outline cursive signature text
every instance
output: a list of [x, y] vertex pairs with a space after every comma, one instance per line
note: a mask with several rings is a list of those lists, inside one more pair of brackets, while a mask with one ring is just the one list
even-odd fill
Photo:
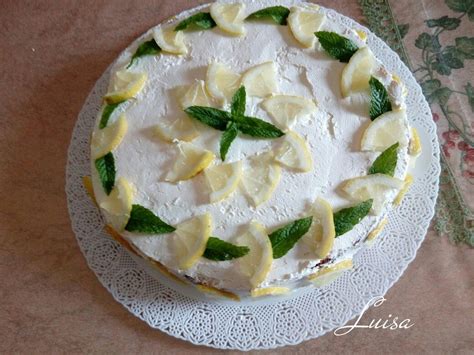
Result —
[[334, 330], [334, 335], [339, 336], [346, 335], [356, 328], [381, 329], [387, 329], [391, 330], [402, 329], [407, 329], [411, 328], [415, 324], [408, 319], [399, 320], [397, 316], [392, 318], [392, 314], [389, 314], [388, 319], [383, 320], [381, 319], [376, 320], [372, 319], [368, 325], [360, 324], [360, 320], [369, 307], [372, 305], [375, 307], [381, 306], [386, 299], [382, 296], [377, 296], [370, 300], [367, 304], [363, 309], [361, 313], [353, 325], [345, 325], [338, 328]]

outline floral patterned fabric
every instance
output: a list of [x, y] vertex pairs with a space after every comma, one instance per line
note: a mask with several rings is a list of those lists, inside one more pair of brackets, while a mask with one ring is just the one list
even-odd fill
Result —
[[428, 1], [362, 0], [360, 2], [370, 28], [396, 50], [413, 72], [420, 84], [433, 112], [433, 120], [437, 123], [439, 139], [442, 150], [442, 173], [435, 222], [436, 229], [440, 234], [448, 236], [453, 242], [464, 242], [474, 247], [474, 36], [474, 0], [434, 0]]

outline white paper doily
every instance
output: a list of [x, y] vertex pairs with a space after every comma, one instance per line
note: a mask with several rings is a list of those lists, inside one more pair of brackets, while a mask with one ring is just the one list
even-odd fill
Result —
[[368, 43], [375, 54], [385, 64], [389, 71], [397, 73], [408, 88], [407, 110], [410, 123], [419, 130], [424, 152], [418, 159], [414, 174], [414, 183], [399, 208], [390, 213], [388, 225], [372, 247], [361, 250], [354, 259], [355, 267], [331, 284], [323, 288], [297, 293], [289, 297], [268, 301], [234, 303], [209, 301], [187, 296], [165, 282], [160, 282], [143, 263], [132, 258], [130, 254], [105, 233], [103, 220], [83, 188], [82, 177], [90, 174], [89, 137], [101, 105], [101, 99], [107, 88], [109, 71], [103, 74], [89, 95], [79, 115], [70, 143], [66, 173], [66, 191], [72, 227], [82, 251], [89, 265], [100, 281], [118, 301], [133, 314], [146, 322], [152, 327], [195, 344], [225, 349], [266, 349], [295, 344], [321, 335], [344, 324], [358, 315], [373, 297], [383, 295], [398, 279], [414, 257], [425, 235], [434, 211], [437, 195], [440, 169], [438, 144], [435, 125], [428, 105], [417, 82], [409, 70], [386, 44], [368, 30], [350, 19], [330, 10], [325, 11], [350, 27], [362, 29], [368, 33]]

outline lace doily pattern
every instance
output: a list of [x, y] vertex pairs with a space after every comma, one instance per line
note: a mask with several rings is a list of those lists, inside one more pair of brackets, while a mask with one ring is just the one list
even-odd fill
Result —
[[79, 115], [69, 147], [66, 177], [66, 189], [68, 205], [73, 230], [89, 266], [115, 299], [133, 314], [153, 327], [173, 336], [201, 345], [225, 349], [266, 349], [294, 344], [317, 337], [342, 325], [358, 315], [374, 296], [384, 295], [414, 258], [434, 213], [440, 169], [438, 144], [430, 110], [415, 79], [399, 58], [385, 43], [359, 24], [331, 10], [325, 10], [348, 27], [359, 28], [368, 33], [368, 43], [375, 54], [386, 66], [389, 71], [397, 73], [406, 85], [409, 91], [406, 101], [409, 122], [419, 130], [422, 139], [423, 151], [414, 173], [414, 183], [400, 206], [389, 214], [389, 221], [385, 229], [370, 248], [364, 248], [354, 258], [354, 268], [326, 287], [300, 291], [286, 297], [256, 301], [231, 302], [211, 301], [204, 298], [192, 297], [178, 291], [167, 282], [162, 282], [141, 262], [136, 260], [122, 247], [108, 236], [104, 230], [104, 223], [99, 212], [88, 196], [82, 185], [82, 177], [90, 174], [89, 139], [109, 78], [109, 70], [98, 80]]

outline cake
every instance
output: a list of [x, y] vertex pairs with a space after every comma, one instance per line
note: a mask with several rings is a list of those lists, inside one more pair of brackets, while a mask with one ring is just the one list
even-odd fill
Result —
[[371, 51], [366, 42], [367, 35], [359, 28], [349, 28], [335, 20], [330, 12], [313, 4], [290, 1], [265, 0], [250, 2], [218, 2], [183, 13], [151, 29], [122, 53], [110, 70], [110, 84], [93, 130], [91, 141], [91, 172], [92, 192], [112, 236], [129, 250], [148, 261], [168, 276], [194, 285], [200, 290], [236, 299], [287, 293], [299, 288], [321, 286], [351, 266], [354, 253], [372, 241], [385, 225], [387, 213], [398, 204], [411, 183], [409, 168], [420, 149], [417, 132], [409, 127], [405, 104], [406, 89], [395, 73], [390, 73]]

